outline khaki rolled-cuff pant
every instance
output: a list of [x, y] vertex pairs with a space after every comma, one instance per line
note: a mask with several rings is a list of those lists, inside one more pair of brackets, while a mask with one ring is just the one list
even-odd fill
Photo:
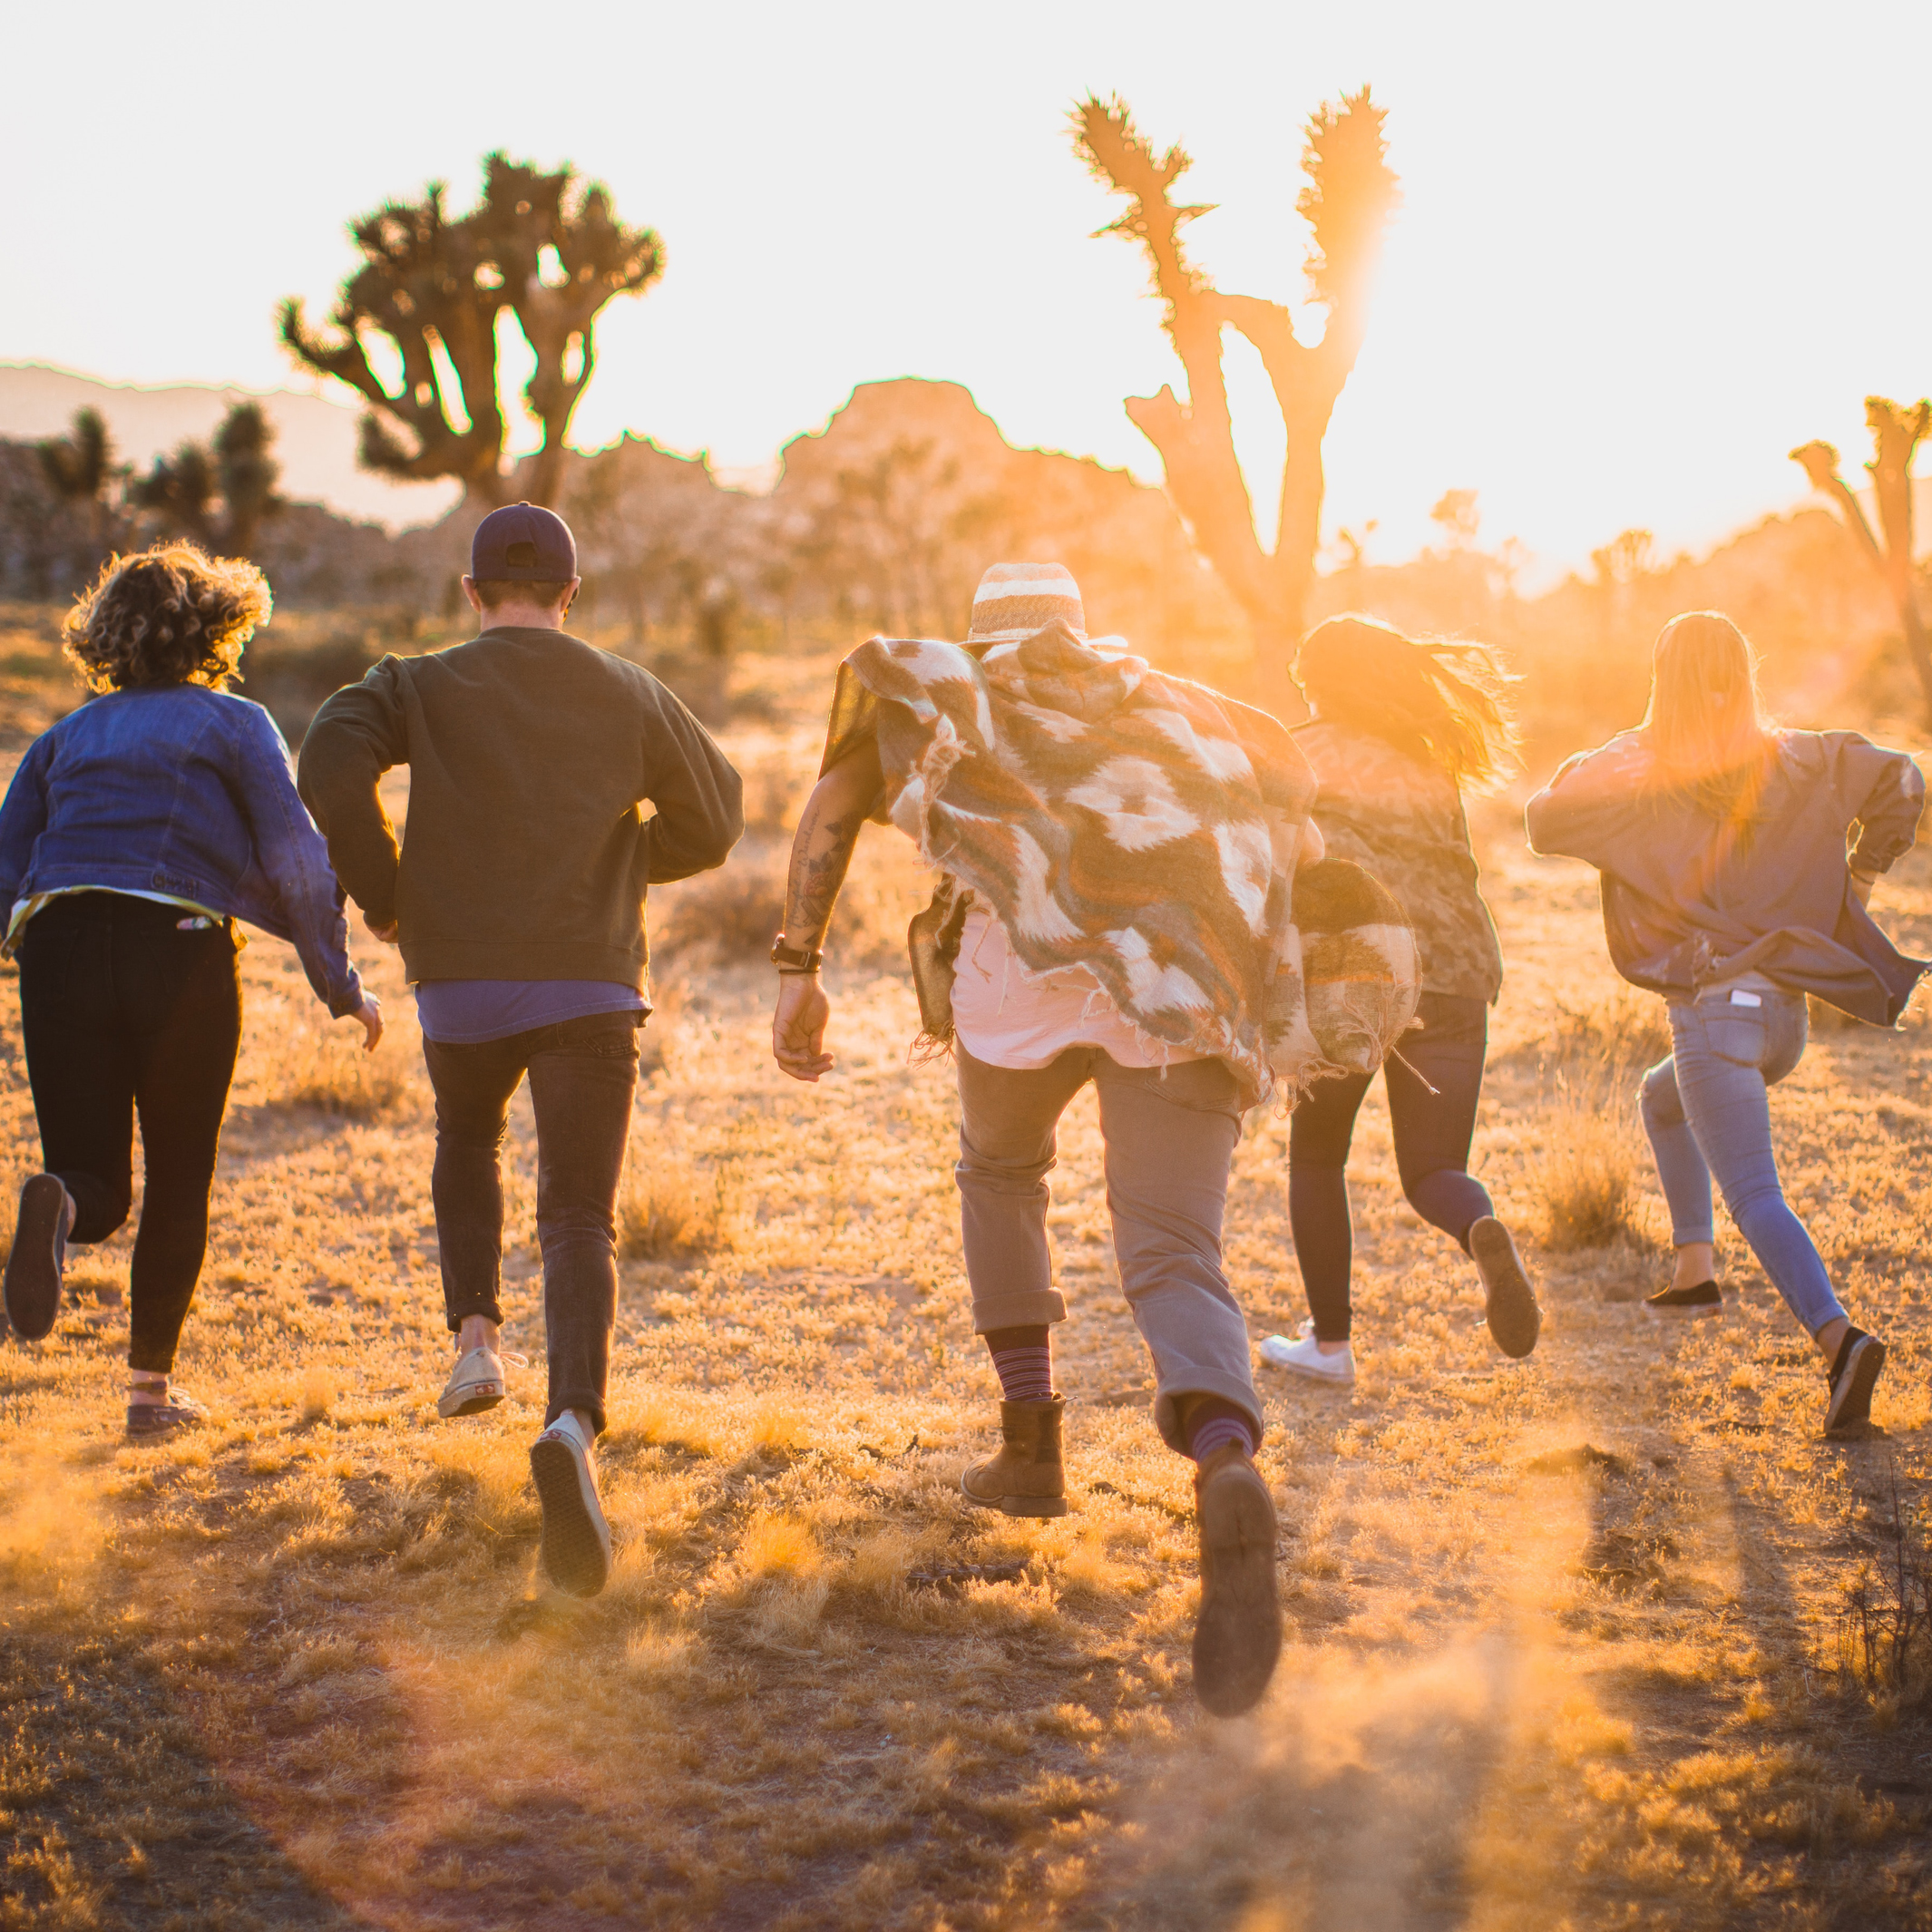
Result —
[[961, 1109], [961, 1159], [955, 1170], [961, 1200], [962, 1235], [976, 1332], [1064, 1321], [1067, 1304], [1053, 1285], [1046, 1223], [1058, 1120], [1078, 1090], [1092, 1078], [1099, 1101], [1107, 1196], [1121, 1285], [1156, 1367], [1156, 1423], [1167, 1444], [1185, 1454], [1179, 1411], [1181, 1398], [1218, 1395], [1247, 1411], [1259, 1437], [1264, 1419], [1254, 1384], [1246, 1323], [1222, 1267], [1221, 1240], [1229, 1172], [1243, 1118], [1234, 1079], [1217, 1059], [1187, 1061], [1164, 1068], [1126, 1068], [1098, 1048], [1070, 1048], [1043, 1068], [1020, 1070], [989, 1065], [956, 1048]]

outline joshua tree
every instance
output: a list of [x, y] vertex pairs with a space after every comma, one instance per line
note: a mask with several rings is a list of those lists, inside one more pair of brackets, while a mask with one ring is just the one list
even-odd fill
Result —
[[1478, 492], [1467, 489], [1453, 489], [1445, 492], [1429, 512], [1431, 521], [1437, 524], [1452, 550], [1467, 550], [1472, 545], [1480, 527], [1481, 519]]
[[[604, 186], [580, 184], [571, 165], [547, 173], [496, 152], [486, 156], [482, 205], [461, 219], [444, 216], [444, 183], [431, 183], [418, 202], [392, 201], [350, 226], [364, 265], [345, 281], [331, 317], [333, 336], [310, 330], [296, 298], [283, 303], [278, 324], [283, 343], [305, 366], [350, 384], [371, 405], [362, 423], [360, 458], [366, 467], [404, 479], [457, 477], [470, 497], [492, 506], [506, 497], [501, 466], [505, 428], [498, 391], [496, 324], [503, 310], [514, 313], [537, 364], [523, 395], [545, 434], [523, 494], [549, 505], [558, 493], [568, 421], [594, 369], [594, 318], [613, 296], [643, 290], [663, 271], [662, 246], [653, 230], [626, 229], [615, 218]], [[393, 392], [370, 365], [365, 340], [370, 331], [390, 337], [402, 378]], [[454, 378], [455, 395], [445, 393], [445, 371]]]
[[138, 508], [153, 513], [169, 529], [211, 549], [220, 548], [215, 536], [213, 509], [216, 489], [213, 458], [208, 447], [190, 439], [183, 441], [171, 454], [157, 455], [147, 475], [132, 483], [130, 499]]
[[39, 442], [37, 451], [44, 475], [62, 500], [83, 503], [100, 503], [114, 475], [112, 444], [105, 421], [94, 408], [82, 408], [75, 413], [67, 435]]
[[[1371, 281], [1388, 221], [1400, 201], [1397, 178], [1386, 164], [1382, 110], [1364, 89], [1320, 109], [1308, 123], [1303, 166], [1308, 180], [1295, 204], [1313, 231], [1306, 269], [1313, 295], [1328, 310], [1321, 341], [1301, 342], [1286, 305], [1222, 291], [1185, 257], [1180, 230], [1209, 207], [1175, 202], [1171, 190], [1192, 160], [1177, 144], [1158, 157], [1119, 100], [1086, 99], [1074, 112], [1075, 145], [1095, 175], [1127, 199], [1127, 211], [1106, 230], [1138, 239], [1148, 254], [1155, 291], [1165, 304], [1164, 324], [1186, 371], [1189, 395], [1184, 404], [1165, 385], [1156, 396], [1128, 398], [1127, 413], [1161, 454], [1169, 490], [1207, 557], [1249, 616], [1271, 689], [1299, 635], [1318, 545], [1323, 490], [1322, 443], [1336, 402], [1353, 367], [1366, 328]], [[1228, 327], [1244, 336], [1263, 356], [1287, 432], [1287, 454], [1274, 548], [1264, 551], [1254, 531], [1251, 500], [1235, 455], [1222, 359], [1222, 335]]]
[[113, 499], [116, 485], [125, 473], [114, 463], [113, 446], [106, 423], [98, 411], [83, 407], [74, 414], [67, 435], [42, 441], [35, 446], [43, 474], [58, 498], [79, 508], [86, 521], [88, 540], [101, 549], [111, 548], [116, 519]]
[[1600, 586], [1614, 588], [1628, 586], [1652, 572], [1656, 562], [1653, 532], [1643, 529], [1628, 529], [1619, 533], [1610, 543], [1590, 553]]
[[257, 403], [245, 402], [231, 406], [212, 439], [216, 478], [226, 512], [222, 542], [230, 554], [247, 556], [252, 551], [262, 520], [278, 512], [283, 505], [276, 489], [281, 466], [269, 452], [276, 433]]
[[1875, 533], [1856, 495], [1839, 474], [1839, 453], [1826, 442], [1813, 441], [1789, 453], [1804, 469], [1813, 489], [1835, 499], [1851, 531], [1889, 588], [1920, 685], [1928, 726], [1932, 726], [1932, 640], [1917, 602], [1913, 567], [1913, 512], [1910, 468], [1917, 444], [1932, 432], [1932, 401], [1922, 400], [1908, 408], [1878, 395], [1866, 398], [1866, 419], [1874, 437], [1874, 459], [1867, 464], [1878, 512], [1879, 533]]
[[283, 507], [275, 489], [280, 465], [269, 453], [275, 432], [258, 404], [249, 401], [231, 405], [209, 444], [185, 440], [171, 454], [157, 456], [147, 476], [132, 483], [130, 497], [138, 507], [157, 513], [164, 524], [223, 554], [247, 556], [252, 551], [262, 520]]

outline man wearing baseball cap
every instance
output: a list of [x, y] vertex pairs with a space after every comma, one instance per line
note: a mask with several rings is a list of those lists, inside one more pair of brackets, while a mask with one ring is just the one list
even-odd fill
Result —
[[[647, 670], [563, 633], [579, 580], [573, 535], [553, 512], [523, 503], [493, 511], [476, 529], [463, 591], [483, 626], [474, 640], [420, 657], [386, 657], [319, 710], [301, 750], [298, 788], [327, 837], [335, 871], [376, 936], [397, 942], [415, 990], [438, 1127], [433, 1185], [447, 1325], [456, 1339], [457, 1363], [438, 1405], [444, 1417], [476, 1413], [503, 1400], [501, 1274], [503, 1205], [499, 1163], [512, 1097], [528, 1075], [539, 1137], [538, 1229], [543, 1261], [549, 1388], [545, 1427], [531, 1453], [542, 1513], [542, 1561], [553, 1583], [576, 1595], [594, 1595], [608, 1577], [611, 1540], [597, 1494], [593, 1443], [601, 1428], [616, 1293], [615, 1210], [637, 1077], [636, 1029], [647, 1016], [646, 887], [719, 866], [743, 830], [740, 778], [689, 710]], [[400, 842], [376, 792], [383, 773], [403, 764], [412, 770], [405, 838]]]

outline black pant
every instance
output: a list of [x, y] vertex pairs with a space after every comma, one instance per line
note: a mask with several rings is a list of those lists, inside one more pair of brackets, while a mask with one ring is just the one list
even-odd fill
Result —
[[145, 1172], [143, 1205], [132, 1264], [130, 1363], [137, 1371], [169, 1372], [204, 1256], [219, 1136], [240, 1038], [241, 998], [232, 924], [182, 930], [185, 909], [105, 891], [55, 899], [29, 922], [19, 949], [24, 1037], [45, 1169], [60, 1177], [77, 1205], [72, 1242], [102, 1242], [124, 1224], [131, 1206], [133, 1117], [138, 1108]]
[[474, 1045], [424, 1041], [424, 1058], [435, 1094], [437, 1135], [433, 1189], [447, 1322], [453, 1334], [471, 1314], [503, 1322], [500, 1291], [504, 1207], [500, 1166], [511, 1100], [527, 1070], [536, 1119], [539, 1152], [537, 1225], [543, 1262], [549, 1388], [546, 1425], [570, 1408], [589, 1413], [601, 1431], [617, 1287], [615, 1210], [639, 1068], [635, 1022], [597, 1014]]
[[[1424, 992], [1418, 1009], [1423, 1029], [1406, 1035], [1383, 1068], [1398, 1169], [1405, 1195], [1418, 1214], [1466, 1246], [1472, 1222], [1494, 1212], [1488, 1193], [1466, 1172], [1487, 1052], [1487, 1008], [1480, 999]], [[1316, 1335], [1322, 1341], [1344, 1341], [1351, 1333], [1351, 1225], [1345, 1170], [1355, 1118], [1373, 1077], [1366, 1075], [1321, 1080], [1290, 1117], [1290, 1213], [1292, 1231]]]

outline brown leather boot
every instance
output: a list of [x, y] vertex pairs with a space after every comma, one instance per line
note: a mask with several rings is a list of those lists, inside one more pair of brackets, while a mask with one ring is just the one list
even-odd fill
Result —
[[1214, 1715], [1230, 1718], [1245, 1712], [1261, 1700], [1275, 1666], [1282, 1642], [1282, 1622], [1275, 1563], [1276, 1517], [1266, 1485], [1238, 1442], [1213, 1451], [1200, 1466], [1195, 1481], [1202, 1595], [1193, 1648], [1195, 1684], [1198, 1700]]
[[967, 1467], [961, 1478], [961, 1491], [971, 1502], [1014, 1516], [1035, 1517], [1059, 1517], [1068, 1513], [1061, 1449], [1062, 1397], [1055, 1396], [1049, 1402], [1000, 1403], [1002, 1446], [997, 1455]]

